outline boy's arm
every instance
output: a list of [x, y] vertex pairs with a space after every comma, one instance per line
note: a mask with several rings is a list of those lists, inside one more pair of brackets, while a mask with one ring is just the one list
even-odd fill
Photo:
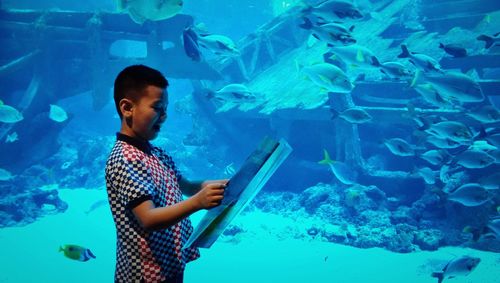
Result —
[[169, 227], [177, 223], [191, 214], [202, 209], [208, 209], [219, 205], [223, 198], [225, 183], [221, 182], [213, 182], [208, 184], [203, 183], [203, 187], [196, 194], [189, 198], [176, 204], [163, 207], [155, 207], [154, 203], [150, 200], [145, 201], [133, 208], [132, 211], [143, 228], [150, 231], [164, 229]]

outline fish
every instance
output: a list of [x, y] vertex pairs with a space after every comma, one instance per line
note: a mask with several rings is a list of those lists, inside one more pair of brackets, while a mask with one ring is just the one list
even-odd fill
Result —
[[11, 143], [17, 141], [18, 139], [19, 141], [17, 132], [13, 132], [9, 134], [6, 137], [5, 142], [7, 143]]
[[480, 122], [485, 124], [490, 123], [495, 123], [500, 122], [500, 111], [497, 110], [494, 106], [490, 105], [484, 105], [480, 107], [473, 110], [466, 111], [466, 115]]
[[477, 40], [484, 41], [485, 43], [484, 49], [488, 49], [493, 46], [497, 46], [500, 45], [500, 31], [492, 36], [485, 35], [483, 34], [478, 36], [477, 39]]
[[496, 159], [484, 151], [467, 149], [461, 153], [454, 157], [454, 161], [458, 164], [464, 167], [469, 169], [480, 168], [485, 168], [489, 166], [494, 163]]
[[330, 92], [339, 93], [350, 93], [354, 87], [354, 85], [343, 71], [335, 65], [327, 63], [318, 63], [309, 66], [299, 67], [302, 72], [314, 83], [323, 89]]
[[354, 25], [349, 29], [345, 28], [343, 25], [335, 23], [329, 23], [322, 25], [314, 25], [307, 17], [303, 17], [304, 23], [299, 26], [302, 28], [311, 31], [312, 36], [321, 41], [326, 43], [329, 47], [334, 46], [343, 45], [345, 46], [355, 44], [356, 40], [351, 33], [354, 28]]
[[[497, 217], [492, 219], [488, 222], [487, 226], [495, 235], [497, 239], [500, 239], [500, 218]], [[498, 211], [498, 208], [497, 209]]]
[[332, 118], [340, 117], [341, 118], [350, 123], [356, 124], [360, 124], [368, 122], [372, 120], [372, 116], [363, 109], [364, 108], [358, 107], [352, 107], [340, 112], [338, 112], [333, 109], [331, 109], [331, 110], [333, 114]]
[[323, 55], [324, 60], [326, 58], [325, 62], [330, 59], [334, 60], [338, 58], [345, 63], [348, 67], [352, 68], [363, 67], [375, 67], [377, 60], [373, 52], [369, 48], [356, 44], [345, 46], [336, 46], [330, 47], [328, 52]]
[[59, 106], [51, 104], [50, 105], [49, 118], [54, 121], [59, 122], [63, 122], [68, 119], [68, 116], [65, 110]]
[[497, 150], [489, 151], [488, 154], [495, 159], [494, 163], [499, 164], [500, 164], [500, 149], [495, 149]]
[[6, 105], [0, 100], [0, 122], [7, 123], [16, 123], [23, 120], [24, 118], [21, 112], [20, 112], [12, 106]]
[[380, 63], [376, 57], [375, 56], [371, 58], [373, 65], [373, 66], [378, 67], [380, 71], [388, 77], [392, 79], [400, 80], [404, 80], [410, 78], [414, 76], [414, 74], [408, 67], [403, 64], [399, 62], [393, 61], [391, 61]]
[[433, 272], [431, 277], [435, 277], [438, 279], [438, 283], [442, 283], [445, 278], [452, 278], [458, 276], [466, 276], [470, 274], [478, 265], [480, 263], [481, 259], [477, 257], [463, 256], [458, 258], [450, 260], [444, 267], [441, 271]]
[[462, 57], [466, 57], [467, 55], [467, 50], [463, 47], [457, 44], [446, 44], [440, 43], [439, 46], [439, 48], [443, 49], [447, 54], [452, 55], [452, 56], [457, 58]]
[[219, 108], [217, 111], [226, 111], [230, 109], [240, 105], [243, 103], [250, 103], [258, 101], [256, 94], [249, 90], [245, 85], [239, 84], [229, 84], [218, 90], [214, 92], [209, 90], [207, 94], [207, 98], [215, 101]]
[[431, 57], [427, 55], [409, 51], [406, 45], [403, 44], [401, 45], [402, 53], [398, 55], [398, 58], [409, 58], [409, 61], [418, 68], [425, 72], [442, 72], [441, 68], [439, 64], [436, 60]]
[[385, 141], [384, 143], [389, 150], [394, 154], [400, 156], [414, 156], [415, 154], [414, 146], [413, 146], [409, 144], [404, 140], [400, 138], [393, 138]]
[[491, 196], [487, 189], [477, 183], [469, 183], [461, 186], [448, 194], [447, 199], [461, 204], [465, 206], [472, 207], [479, 206], [491, 200]]
[[487, 135], [485, 138], [489, 143], [499, 148], [500, 148], [500, 133], [494, 133], [496, 134]]
[[59, 247], [59, 252], [64, 252], [64, 255], [68, 258], [79, 261], [85, 262], [91, 259], [95, 259], [97, 257], [90, 251], [92, 250], [76, 245], [70, 244], [68, 245], [64, 245]]
[[14, 177], [14, 175], [10, 172], [7, 170], [0, 168], [0, 181], [8, 181], [13, 179]]
[[485, 98], [479, 83], [471, 77], [460, 72], [452, 71], [447, 71], [440, 74], [425, 74], [418, 70], [417, 70], [410, 86], [412, 87], [421, 82], [431, 84], [433, 88], [443, 99], [451, 101], [468, 102], [482, 102]]
[[209, 98], [213, 98], [224, 101], [229, 102], [234, 101], [238, 102], [243, 101], [254, 101], [256, 98], [255, 94], [251, 91], [243, 84], [230, 84], [225, 86], [217, 91], [208, 94]]
[[319, 160], [319, 164], [328, 165], [336, 178], [342, 183], [348, 185], [356, 184], [357, 174], [356, 172], [352, 170], [349, 166], [344, 163], [339, 161], [335, 161], [331, 159], [326, 149], [324, 149], [324, 159], [320, 161]]
[[426, 142], [427, 142], [439, 148], [444, 149], [451, 149], [456, 148], [461, 146], [461, 144], [455, 141], [451, 140], [447, 138], [442, 138], [437, 136], [431, 135], [430, 135], [426, 137]]
[[360, 9], [348, 1], [334, 0], [327, 0], [315, 6], [308, 6], [300, 12], [304, 15], [308, 15], [312, 14], [319, 19], [318, 23], [327, 23], [343, 21], [347, 19], [352, 20], [358, 20], [364, 17]]
[[234, 169], [234, 164], [233, 162], [229, 164], [225, 167], [224, 171], [224, 175], [229, 176], [233, 176], [236, 172], [235, 167]]
[[439, 149], [441, 150], [431, 150], [427, 151], [422, 154], [419, 155], [419, 157], [425, 160], [433, 165], [437, 165], [444, 164], [448, 158], [450, 156], [449, 155], [446, 150]]
[[490, 175], [487, 175], [479, 179], [478, 182], [480, 185], [489, 190], [496, 190], [500, 189], [500, 172], [495, 173]]
[[488, 143], [487, 141], [483, 140], [476, 140], [467, 148], [471, 150], [476, 150], [483, 151], [488, 153], [494, 151], [498, 149], [499, 148], [495, 146]]
[[118, 10], [122, 12], [124, 11], [128, 13], [132, 20], [138, 24], [142, 24], [148, 20], [153, 21], [157, 21], [164, 20], [170, 18], [174, 16], [180, 12], [183, 6], [183, 0], [118, 0]]
[[454, 121], [443, 121], [431, 125], [428, 129], [424, 130], [428, 133], [442, 139], [448, 139], [455, 142], [460, 143], [468, 143], [473, 139], [473, 134], [467, 126], [462, 123]]
[[434, 172], [431, 168], [427, 167], [423, 167], [419, 169], [418, 168], [417, 172], [422, 178], [426, 184], [435, 184], [436, 178], [436, 172]]
[[184, 50], [187, 56], [191, 58], [193, 61], [200, 62], [202, 57], [201, 54], [198, 42], [198, 37], [196, 33], [191, 27], [187, 27], [189, 28], [184, 29], [182, 37], [182, 39]]
[[229, 37], [221, 35], [205, 33], [197, 33], [197, 44], [217, 55], [231, 57], [239, 56], [241, 54], [239, 50], [234, 43]]
[[413, 87], [416, 92], [420, 94], [423, 99], [427, 102], [435, 106], [442, 108], [449, 109], [454, 108], [454, 105], [452, 101], [445, 100], [430, 83], [423, 83], [421, 84], [417, 84]]
[[423, 84], [419, 84], [415, 86], [414, 85], [414, 90], [421, 95], [422, 98], [428, 103], [436, 107], [442, 108], [445, 109], [451, 109], [455, 108], [455, 103], [457, 102], [453, 101], [447, 100], [442, 97], [431, 84], [427, 83]]
[[90, 213], [103, 206], [107, 206], [109, 203], [110, 202], [106, 199], [102, 200], [99, 200], [93, 203], [84, 213], [87, 215]]

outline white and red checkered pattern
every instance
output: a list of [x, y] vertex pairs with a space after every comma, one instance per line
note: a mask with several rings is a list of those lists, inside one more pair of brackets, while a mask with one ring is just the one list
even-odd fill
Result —
[[106, 182], [109, 201], [117, 232], [117, 252], [115, 276], [115, 282], [160, 282], [183, 271], [186, 263], [199, 257], [199, 252], [197, 248], [182, 249], [183, 244], [187, 241], [193, 230], [191, 223], [187, 218], [165, 230], [150, 232], [143, 229], [137, 221], [131, 210], [135, 206], [146, 200], [152, 200], [156, 207], [172, 205], [181, 201], [182, 197], [178, 182], [181, 177], [171, 157], [158, 147], [151, 147], [151, 152], [146, 152], [122, 140], [117, 140], [108, 159], [106, 167]]

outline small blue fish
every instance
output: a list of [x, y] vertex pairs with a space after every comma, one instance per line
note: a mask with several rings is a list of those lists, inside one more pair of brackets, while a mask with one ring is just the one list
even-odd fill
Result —
[[60, 246], [59, 251], [59, 252], [63, 251], [66, 257], [71, 259], [80, 261], [85, 262], [93, 258], [95, 259], [96, 258], [90, 250], [90, 249], [85, 248], [77, 245], [73, 245], [69, 244], [71, 245], [66, 245]]
[[234, 175], [236, 171], [234, 167], [234, 163], [231, 163], [225, 167], [224, 174], [227, 176], [232, 176]]
[[62, 122], [68, 119], [68, 116], [65, 110], [59, 106], [51, 104], [50, 105], [49, 118], [57, 122]]
[[18, 136], [17, 132], [13, 132], [9, 134], [8, 134], [5, 140], [6, 143], [10, 143], [14, 142], [18, 140]]
[[0, 168], [0, 181], [8, 181], [14, 178], [14, 174], [13, 176], [12, 173], [4, 169]]
[[18, 111], [18, 110], [11, 106], [3, 104], [3, 103], [0, 99], [0, 122], [5, 123], [16, 123], [22, 120], [23, 120], [23, 116], [21, 112]]
[[99, 200], [93, 203], [88, 210], [84, 212], [87, 215], [97, 209], [101, 207], [109, 205], [109, 201], [106, 199], [102, 200]]
[[461, 46], [456, 44], [446, 44], [440, 43], [439, 46], [439, 48], [443, 49], [445, 52], [453, 56], [454, 57], [466, 57], [467, 55], [467, 50]]
[[349, 166], [344, 163], [339, 161], [335, 161], [331, 159], [327, 151], [324, 148], [324, 159], [318, 162], [321, 164], [328, 165], [337, 179], [344, 184], [349, 185], [355, 184], [356, 182], [357, 177], [357, 173], [350, 168]]

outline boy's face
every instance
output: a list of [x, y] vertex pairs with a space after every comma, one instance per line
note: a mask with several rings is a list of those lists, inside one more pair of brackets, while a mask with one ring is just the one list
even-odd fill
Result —
[[167, 119], [166, 110], [168, 103], [168, 97], [165, 89], [150, 85], [144, 89], [139, 100], [135, 102], [131, 102], [132, 104], [129, 110], [124, 113], [122, 111], [129, 130], [124, 133], [143, 140], [151, 140], [157, 137], [160, 130], [161, 124]]

